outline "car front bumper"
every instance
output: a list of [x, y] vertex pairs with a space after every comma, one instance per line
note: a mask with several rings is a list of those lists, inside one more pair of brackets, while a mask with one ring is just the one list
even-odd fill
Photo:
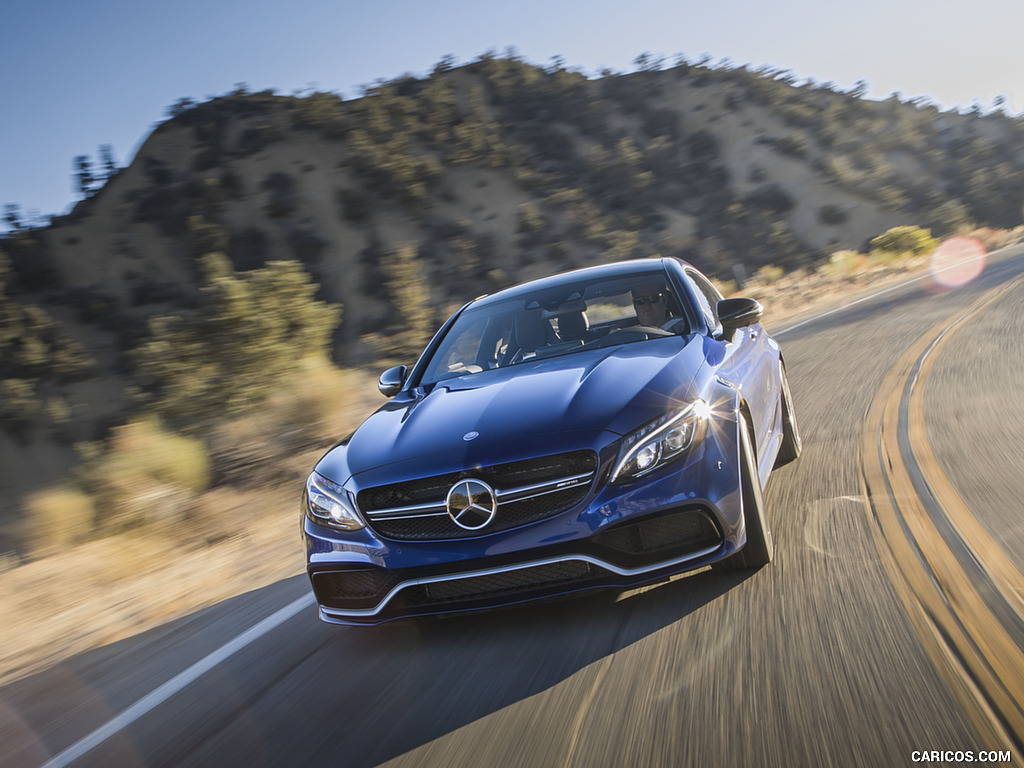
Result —
[[598, 447], [600, 464], [592, 487], [580, 505], [553, 517], [499, 533], [455, 540], [401, 541], [383, 538], [368, 528], [353, 532], [336, 531], [303, 517], [303, 533], [307, 557], [307, 570], [323, 621], [342, 624], [377, 624], [397, 618], [486, 609], [602, 588], [628, 588], [655, 581], [727, 558], [745, 543], [739, 481], [739, 456], [734, 423], [728, 422], [709, 432], [703, 443], [679, 461], [628, 485], [611, 485], [606, 482], [619, 451], [614, 443]]

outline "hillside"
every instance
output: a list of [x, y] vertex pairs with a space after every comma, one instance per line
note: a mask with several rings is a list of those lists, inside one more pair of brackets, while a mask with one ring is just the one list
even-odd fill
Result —
[[[350, 102], [327, 92], [300, 97], [242, 90], [202, 103], [181, 100], [145, 142], [130, 166], [115, 172], [65, 216], [42, 228], [17, 230], [0, 241], [0, 298], [0, 501], [15, 509], [21, 493], [60, 479], [79, 461], [74, 445], [103, 439], [143, 403], [149, 381], [137, 351], [152, 339], [151, 318], [201, 316], [215, 281], [236, 286], [271, 262], [294, 261], [312, 278], [318, 299], [342, 308], [329, 348], [334, 362], [355, 367], [386, 359], [406, 360], [423, 337], [466, 299], [536, 276], [592, 263], [658, 254], [680, 256], [722, 280], [742, 281], [764, 267], [812, 268], [840, 249], [865, 250], [867, 241], [894, 226], [915, 224], [944, 236], [966, 226], [1018, 226], [1024, 197], [1024, 123], [1004, 115], [959, 114], [896, 99], [876, 103], [777, 73], [689, 64], [590, 79], [561, 67], [542, 69], [516, 58], [485, 57], [458, 69], [442, 61], [430, 76], [380, 83]], [[211, 273], [210, 253], [225, 253], [229, 272]]]

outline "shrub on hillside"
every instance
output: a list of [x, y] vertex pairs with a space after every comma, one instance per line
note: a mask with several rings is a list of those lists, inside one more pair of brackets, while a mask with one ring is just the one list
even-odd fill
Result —
[[241, 132], [236, 142], [234, 149], [234, 153], [238, 156], [243, 157], [251, 155], [263, 149], [278, 138], [273, 131], [264, 126], [255, 126], [257, 127], [247, 128]]
[[302, 480], [302, 471], [308, 471], [309, 452], [319, 450], [353, 429], [380, 404], [375, 375], [336, 368], [324, 359], [307, 358], [298, 365], [293, 375], [284, 379], [258, 411], [217, 425], [206, 437], [209, 446], [214, 484], [256, 489], [278, 484], [294, 484]]
[[246, 271], [263, 267], [266, 263], [268, 254], [270, 250], [270, 241], [265, 231], [256, 227], [250, 227], [242, 230], [232, 231], [227, 248], [227, 254], [236, 271]]
[[755, 274], [755, 280], [766, 285], [772, 285], [780, 280], [785, 274], [785, 270], [781, 267], [771, 264], [767, 264], [758, 268]]
[[745, 205], [778, 214], [784, 214], [792, 210], [796, 203], [790, 194], [776, 184], [769, 184], [758, 188], [749, 193], [744, 201]]
[[839, 278], [849, 276], [862, 269], [867, 257], [854, 250], [841, 250], [832, 253], [828, 261], [819, 267], [819, 272], [825, 276]]
[[818, 216], [820, 223], [829, 226], [837, 226], [845, 223], [848, 217], [846, 212], [839, 206], [830, 204], [823, 206], [819, 209]]
[[7, 238], [0, 241], [0, 246], [5, 252], [11, 274], [6, 282], [15, 284], [20, 289], [26, 291], [48, 291], [61, 280], [56, 269], [53, 249], [45, 237], [39, 237], [35, 231], [15, 231]]
[[339, 212], [342, 218], [354, 224], [364, 224], [373, 210], [369, 200], [364, 192], [353, 189], [341, 189], [336, 191], [335, 196]]
[[16, 435], [24, 435], [25, 431], [31, 426], [40, 409], [40, 404], [36, 397], [34, 381], [26, 379], [14, 378], [2, 378], [0, 382], [0, 429]]
[[971, 227], [971, 216], [965, 205], [958, 200], [945, 200], [926, 213], [925, 220], [931, 231], [941, 236], [955, 234]]
[[[362, 339], [388, 360], [411, 364], [419, 356], [435, 329], [429, 288], [424, 277], [422, 264], [415, 246], [407, 245], [382, 255], [379, 261], [380, 274], [388, 296], [394, 308], [392, 316], [396, 319], [384, 333], [366, 334]], [[473, 255], [471, 248], [469, 253], [464, 253], [460, 264], [473, 267], [472, 260], [465, 257]]]
[[145, 526], [181, 523], [185, 518], [194, 495], [208, 488], [210, 477], [209, 460], [202, 442], [167, 431], [153, 418], [131, 422], [113, 430], [102, 455], [84, 464], [80, 470], [81, 486], [91, 495], [97, 510], [94, 531], [104, 534]]
[[519, 204], [517, 217], [518, 221], [517, 231], [521, 234], [520, 245], [527, 248], [539, 244], [543, 239], [549, 226], [546, 218], [536, 203], [529, 201]]
[[292, 107], [293, 124], [299, 128], [307, 128], [321, 132], [326, 138], [333, 139], [343, 138], [348, 130], [348, 126], [345, 118], [342, 98], [335, 93], [315, 92], [308, 96], [294, 101]]
[[781, 137], [777, 137], [761, 136], [756, 139], [757, 143], [769, 146], [784, 155], [795, 159], [802, 160], [806, 159], [806, 148], [804, 138], [798, 133], [794, 132]]
[[717, 138], [712, 134], [705, 130], [701, 130], [691, 135], [686, 139], [685, 143], [689, 157], [692, 161], [700, 163], [709, 163], [718, 159], [720, 155], [719, 143]]
[[289, 175], [279, 172], [273, 172], [267, 176], [263, 183], [263, 188], [269, 191], [269, 195], [264, 210], [267, 216], [271, 218], [278, 218], [286, 216], [293, 212], [297, 205], [297, 188], [294, 179]]
[[188, 217], [187, 225], [188, 229], [190, 252], [194, 258], [198, 258], [207, 253], [224, 251], [228, 244], [230, 235], [227, 229], [209, 221], [201, 215], [193, 215]]
[[23, 436], [40, 415], [55, 416], [61, 409], [57, 407], [44, 409], [45, 390], [43, 385], [82, 380], [94, 374], [95, 363], [79, 342], [66, 333], [63, 327], [38, 305], [15, 300], [11, 266], [4, 252], [0, 250], [0, 430]]
[[204, 275], [198, 312], [185, 316], [161, 316], [150, 320], [150, 339], [134, 352], [138, 375], [147, 390], [147, 403], [170, 424], [188, 427], [253, 408], [303, 356], [327, 355], [331, 336], [339, 318], [340, 308], [315, 299], [317, 286], [296, 262], [270, 262], [263, 268], [236, 274], [223, 254], [209, 254], [202, 259]]
[[930, 253], [938, 246], [939, 241], [932, 237], [930, 230], [915, 226], [902, 226], [893, 228], [870, 241], [871, 256], [878, 259], [889, 260], [904, 255], [920, 255]]
[[29, 494], [24, 501], [23, 507], [24, 515], [23, 522], [25, 534], [30, 551], [36, 556], [62, 552], [68, 547], [86, 540], [93, 534], [95, 519], [95, 508], [91, 497], [73, 485], [64, 485]]
[[94, 362], [77, 341], [65, 333], [63, 328], [47, 312], [37, 305], [19, 303], [0, 292], [0, 379], [20, 378], [31, 379], [45, 378], [64, 382], [84, 379], [94, 371]]
[[24, 507], [27, 544], [35, 556], [45, 555], [94, 538], [142, 528], [152, 531], [161, 529], [176, 536], [180, 534], [179, 527], [186, 519], [197, 495], [208, 487], [210, 478], [209, 460], [202, 442], [166, 431], [155, 419], [142, 419], [114, 428], [107, 442], [83, 445], [84, 461], [76, 472], [79, 481], [31, 493], [26, 499]]
[[643, 116], [643, 130], [649, 138], [654, 138], [664, 136], [675, 142], [680, 138], [680, 118], [677, 112], [667, 109], [648, 109]]

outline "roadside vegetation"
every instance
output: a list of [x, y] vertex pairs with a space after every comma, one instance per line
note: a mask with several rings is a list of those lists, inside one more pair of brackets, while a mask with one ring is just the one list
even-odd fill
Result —
[[[223, 254], [210, 254], [202, 260], [205, 276], [198, 308], [188, 316], [158, 316], [152, 320], [149, 336], [131, 355], [144, 385], [134, 391], [133, 417], [111, 428], [102, 440], [75, 444], [80, 461], [68, 481], [27, 494], [22, 521], [27, 558], [64, 552], [77, 544], [113, 536], [155, 536], [175, 547], [201, 548], [233, 537], [241, 527], [238, 517], [218, 509], [223, 499], [273, 487], [296, 488], [321, 450], [356, 426], [379, 402], [371, 372], [341, 369], [328, 360], [329, 340], [341, 310], [314, 298], [315, 287], [294, 263], [276, 262], [244, 274], [233, 273]], [[734, 280], [716, 281], [726, 295], [742, 293], [766, 302], [769, 323], [922, 267], [940, 241], [921, 227], [898, 227], [872, 239], [870, 252], [838, 251], [816, 268], [788, 271], [765, 264], [740, 290]], [[383, 333], [372, 340], [380, 346], [380, 367], [415, 355], [428, 337], [426, 323], [413, 312], [403, 321], [408, 329], [420, 324], [416, 347], [391, 344]], [[993, 247], [1022, 238], [1024, 232], [988, 231], [975, 233]], [[393, 285], [391, 290], [406, 291], [405, 304], [416, 304], [416, 280]], [[283, 512], [255, 503], [246, 514], [247, 519]], [[415, 266], [406, 253], [406, 270]]]
[[239, 520], [216, 513], [203, 495], [213, 489], [256, 488], [294, 479], [303, 469], [294, 462], [334, 439], [349, 423], [348, 410], [360, 411], [357, 399], [344, 394], [358, 375], [333, 367], [326, 355], [341, 309], [315, 298], [316, 286], [295, 262], [271, 262], [261, 269], [236, 274], [223, 254], [211, 253], [200, 260], [204, 275], [196, 307], [190, 313], [153, 317], [145, 340], [127, 356], [138, 384], [133, 387], [129, 419], [111, 428], [100, 440], [75, 444], [80, 461], [67, 482], [26, 495], [23, 537], [31, 554], [57, 553], [87, 540], [123, 534], [148, 533], [189, 546], [206, 544], [231, 535]]

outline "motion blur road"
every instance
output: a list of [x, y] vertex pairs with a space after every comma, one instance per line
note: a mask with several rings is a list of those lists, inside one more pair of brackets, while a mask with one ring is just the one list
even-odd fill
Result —
[[[916, 379], [923, 388], [923, 420], [929, 450], [992, 543], [987, 552], [975, 544], [967, 579], [985, 579], [988, 558], [1023, 563], [1024, 353], [1024, 283], [1012, 283], [1024, 270], [1024, 248], [992, 255], [983, 274], [965, 287], [938, 293], [922, 280], [788, 330], [778, 328], [805, 444], [802, 459], [774, 473], [765, 497], [777, 547], [775, 563], [751, 575], [701, 572], [637, 592], [597, 596], [426, 623], [398, 623], [372, 628], [340, 628], [319, 624], [311, 604], [77, 758], [73, 765], [418, 766], [871, 766], [910, 765], [920, 750], [1012, 750], [1013, 762], [1023, 759], [1014, 709], [1024, 690], [990, 691], [951, 642], [897, 560], [903, 551], [930, 569], [921, 589], [946, 578], [929, 559], [936, 548], [915, 531], [906, 508], [887, 517], [866, 501], [863, 462], [897, 490], [891, 462], [879, 464], [878, 405], [887, 376], [920, 338], [952, 321], [1001, 286], [1003, 291], [945, 335]], [[0, 691], [0, 765], [39, 765], [71, 746], [165, 682], [309, 590], [302, 575], [121, 643], [87, 654]], [[1005, 601], [993, 612], [1012, 641], [1020, 637], [1017, 608]], [[955, 599], [945, 599], [954, 620], [969, 635], [971, 617]], [[965, 602], [997, 601], [990, 584]], [[974, 640], [981, 668], [992, 662], [983, 642]]]

